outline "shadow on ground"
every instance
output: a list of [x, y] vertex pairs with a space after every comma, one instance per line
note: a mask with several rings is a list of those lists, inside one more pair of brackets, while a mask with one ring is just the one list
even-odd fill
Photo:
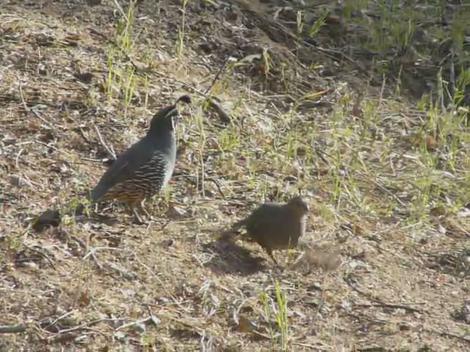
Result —
[[207, 267], [216, 274], [234, 274], [244, 276], [251, 275], [266, 269], [265, 259], [260, 257], [254, 257], [249, 250], [236, 244], [236, 243], [230, 240], [220, 239], [219, 240], [203, 245], [203, 250], [212, 254], [212, 259], [207, 263]]

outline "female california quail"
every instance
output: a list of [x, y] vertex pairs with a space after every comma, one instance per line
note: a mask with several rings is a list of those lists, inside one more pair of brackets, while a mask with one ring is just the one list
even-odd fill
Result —
[[142, 222], [136, 210], [136, 205], [143, 209], [141, 204], [143, 200], [152, 196], [160, 191], [170, 179], [175, 165], [176, 157], [176, 143], [174, 131], [175, 119], [178, 114], [177, 106], [179, 102], [190, 104], [190, 96], [185, 95], [177, 100], [175, 104], [164, 108], [155, 114], [151, 121], [150, 127], [147, 135], [121, 154], [101, 178], [97, 185], [91, 192], [91, 201], [96, 202], [107, 200], [117, 200], [127, 203], [131, 208], [138, 221]]
[[247, 218], [235, 223], [234, 228], [246, 227], [248, 236], [258, 243], [268, 254], [277, 265], [277, 262], [273, 255], [272, 251], [276, 249], [285, 249], [297, 247], [298, 240], [305, 232], [307, 214], [309, 210], [308, 204], [300, 197], [294, 197], [285, 204], [267, 203], [260, 206], [251, 213]]

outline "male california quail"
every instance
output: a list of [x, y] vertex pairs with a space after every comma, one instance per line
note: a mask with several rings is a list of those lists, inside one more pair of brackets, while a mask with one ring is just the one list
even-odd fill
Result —
[[177, 106], [179, 102], [190, 104], [191, 100], [189, 96], [185, 95], [177, 99], [176, 103], [157, 112], [152, 119], [147, 135], [133, 145], [118, 157], [108, 170], [104, 173], [97, 185], [91, 192], [91, 202], [97, 202], [107, 200], [117, 200], [127, 203], [131, 208], [138, 221], [142, 221], [134, 207], [138, 206], [144, 211], [141, 204], [143, 200], [152, 196], [160, 191], [170, 179], [175, 165], [176, 157], [176, 143], [174, 131], [175, 119], [178, 114]]
[[277, 262], [273, 255], [272, 251], [276, 249], [285, 249], [297, 247], [299, 237], [305, 233], [306, 223], [306, 219], [309, 208], [307, 204], [300, 196], [291, 199], [286, 204], [266, 203], [260, 206], [256, 209], [246, 218], [236, 223], [232, 228], [235, 229], [242, 227], [246, 228], [248, 236], [258, 243], [268, 254], [277, 265]]
[[[157, 193], [169, 181], [175, 165], [176, 155], [176, 144], [174, 132], [174, 119], [178, 114], [177, 106], [179, 102], [190, 104], [191, 100], [189, 96], [185, 95], [176, 100], [175, 104], [162, 109], [153, 116], [147, 135], [119, 156], [101, 178], [95, 188], [91, 191], [90, 198], [92, 204], [100, 201], [116, 199], [129, 204], [137, 220], [143, 222], [135, 208], [137, 206], [144, 210], [141, 203], [145, 199]], [[38, 231], [50, 226], [58, 226], [61, 221], [61, 212], [49, 209], [35, 219], [32, 227]], [[80, 204], [74, 208], [75, 213], [80, 213], [85, 206]]]

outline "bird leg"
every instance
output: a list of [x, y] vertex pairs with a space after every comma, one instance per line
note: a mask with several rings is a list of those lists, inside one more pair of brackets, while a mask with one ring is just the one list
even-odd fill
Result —
[[145, 223], [141, 217], [138, 211], [138, 207], [139, 208], [137, 205], [141, 202], [131, 202], [133, 203], [129, 203], [129, 207], [130, 207], [132, 212], [134, 216], [134, 222], [137, 224], [141, 225]]
[[279, 266], [279, 265], [274, 256], [273, 255], [272, 249], [268, 248], [265, 248], [265, 250], [271, 258], [276, 265]]
[[138, 203], [138, 207], [140, 211], [141, 211], [146, 215], [148, 219], [151, 219], [152, 217], [151, 215], [147, 210], [144, 205], [145, 201], [145, 199], [144, 199]]
[[132, 211], [134, 216], [134, 222], [137, 224], [141, 225], [145, 223], [144, 221], [139, 214], [136, 208], [134, 207], [132, 207]]

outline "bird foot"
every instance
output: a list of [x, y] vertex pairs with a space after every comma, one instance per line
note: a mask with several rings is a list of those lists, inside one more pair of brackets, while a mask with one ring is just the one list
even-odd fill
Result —
[[[136, 206], [131, 206], [134, 217], [134, 223], [139, 225], [143, 225], [153, 220], [153, 218], [143, 205], [143, 203], [140, 203]], [[145, 216], [145, 221], [144, 219]]]
[[146, 222], [139, 218], [134, 217], [132, 223], [138, 225], [145, 225], [146, 223]]
[[133, 219], [133, 223], [139, 225], [144, 225], [146, 223], [136, 210], [135, 208], [132, 209], [134, 217]]

